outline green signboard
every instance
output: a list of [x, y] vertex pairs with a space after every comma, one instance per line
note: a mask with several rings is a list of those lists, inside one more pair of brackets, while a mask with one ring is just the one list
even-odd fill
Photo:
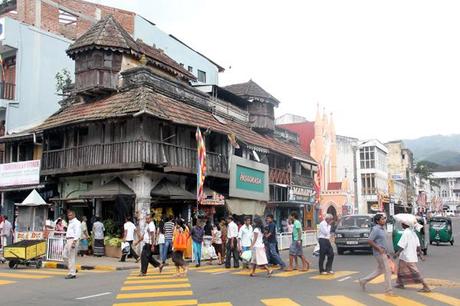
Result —
[[254, 192], [264, 193], [265, 181], [264, 183], [265, 177], [265, 172], [250, 168], [239, 165], [236, 165], [236, 188], [242, 190]]

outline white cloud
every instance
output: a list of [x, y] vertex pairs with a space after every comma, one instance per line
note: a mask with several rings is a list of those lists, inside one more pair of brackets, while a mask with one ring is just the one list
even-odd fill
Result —
[[221, 75], [221, 85], [244, 81], [252, 78], [282, 102], [276, 113], [292, 112], [313, 119], [317, 101], [334, 114], [338, 134], [367, 138], [378, 138], [385, 140], [416, 137], [441, 133], [446, 134], [460, 132], [457, 123], [460, 106], [460, 42], [459, 38], [460, 20], [460, 1], [370, 1], [302, 1], [298, 0], [284, 1], [239, 0], [227, 1], [205, 0], [137, 0], [100, 0], [95, 2], [135, 11], [155, 23], [166, 32], [172, 33], [226, 68], [226, 72]]

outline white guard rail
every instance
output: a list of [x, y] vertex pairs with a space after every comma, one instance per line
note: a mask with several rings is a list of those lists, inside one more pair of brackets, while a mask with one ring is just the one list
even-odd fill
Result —
[[[278, 247], [280, 251], [281, 250], [289, 249], [290, 246], [292, 241], [292, 233], [288, 232], [284, 232], [282, 233], [278, 233], [277, 236]], [[302, 246], [307, 246], [316, 245], [317, 241], [317, 231], [313, 230], [309, 230], [307, 231], [303, 231], [302, 236]]]

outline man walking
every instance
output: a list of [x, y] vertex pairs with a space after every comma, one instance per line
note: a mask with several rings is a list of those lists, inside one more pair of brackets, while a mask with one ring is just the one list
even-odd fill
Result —
[[225, 264], [225, 268], [229, 269], [231, 266], [231, 258], [233, 254], [233, 264], [234, 268], [239, 268], [239, 262], [238, 245], [237, 241], [238, 237], [238, 227], [234, 221], [232, 216], [228, 216], [227, 219], [228, 224], [227, 231], [227, 244]]
[[164, 230], [165, 242], [162, 250], [161, 259], [163, 264], [165, 264], [167, 259], [168, 254], [172, 248], [173, 234], [175, 226], [172, 215], [167, 218], [167, 222], [165, 222], [164, 226]]
[[[239, 230], [238, 237], [238, 249], [240, 253], [250, 250], [251, 244], [252, 246], [253, 233], [253, 229], [251, 225], [251, 219], [248, 215], [244, 220], [244, 223]], [[246, 268], [249, 266], [243, 262], [243, 267]]]
[[[331, 233], [331, 224], [333, 221], [333, 216], [330, 214], [326, 214], [325, 218], [320, 224], [319, 228], [318, 241], [320, 246], [319, 255], [319, 271], [321, 275], [334, 274], [332, 267], [334, 256], [334, 252], [330, 241]], [[324, 260], [327, 255], [327, 260], [326, 267], [324, 267]]]
[[[145, 219], [145, 225], [143, 237], [143, 242], [144, 244], [142, 249], [141, 258], [141, 270], [139, 276], [145, 276], [147, 273], [148, 265], [149, 263], [155, 267], [158, 267], [161, 274], [163, 268], [163, 264], [160, 264], [153, 256], [153, 251], [155, 239], [156, 230], [155, 225], [150, 214], [148, 214]], [[137, 244], [140, 242], [138, 240]]]
[[124, 253], [121, 258], [119, 262], [124, 262], [126, 261], [126, 257], [132, 256], [136, 261], [136, 263], [139, 262], [140, 258], [136, 252], [134, 251], [133, 246], [135, 235], [138, 236], [137, 227], [133, 224], [130, 216], [127, 216], [125, 220], [123, 237], [123, 241], [128, 243], [130, 248], [130, 249], [129, 253]]
[[77, 250], [79, 239], [81, 236], [81, 223], [75, 216], [75, 212], [71, 210], [67, 211], [67, 216], [69, 221], [66, 233], [66, 244], [63, 253], [63, 258], [67, 263], [69, 272], [65, 279], [76, 279], [76, 264]]
[[276, 226], [274, 222], [274, 216], [270, 214], [266, 216], [267, 228], [266, 241], [268, 258], [269, 262], [273, 262], [272, 263], [280, 266], [281, 270], [285, 270], [286, 266], [286, 265], [282, 260], [278, 252], [277, 247]]
[[202, 226], [201, 225], [201, 221], [199, 220], [198, 219], [196, 225], [192, 228], [192, 232], [191, 233], [193, 245], [192, 244], [193, 254], [196, 263], [196, 267], [200, 267], [201, 263], [202, 250], [202, 246], [204, 234], [204, 230]]
[[289, 266], [288, 271], [292, 271], [293, 267], [294, 259], [296, 263], [296, 269], [297, 267], [297, 258], [300, 257], [302, 261], [302, 271], [308, 271], [310, 264], [306, 259], [303, 254], [302, 243], [301, 237], [302, 239], [302, 225], [298, 219], [298, 215], [296, 212], [292, 212], [290, 216], [290, 220], [293, 225], [292, 240], [291, 245], [289, 249]]
[[424, 280], [417, 266], [418, 256], [423, 260], [420, 246], [420, 242], [417, 235], [408, 223], [402, 222], [402, 226], [404, 229], [403, 233], [398, 243], [400, 249], [395, 253], [394, 258], [399, 257], [398, 274], [397, 272], [396, 288], [404, 289], [406, 284], [415, 283], [421, 283], [424, 287], [418, 291], [421, 292], [431, 292], [430, 288]]
[[389, 257], [387, 249], [387, 244], [385, 228], [386, 220], [386, 215], [379, 213], [374, 218], [375, 225], [372, 230], [369, 236], [368, 242], [371, 246], [373, 250], [373, 255], [377, 262], [377, 269], [373, 272], [367, 276], [359, 280], [359, 284], [364, 291], [367, 283], [382, 274], [384, 274], [385, 293], [390, 296], [394, 296], [391, 283], [391, 270], [389, 264]]
[[9, 222], [8, 217], [9, 216], [4, 216], [3, 220], [0, 225], [1, 231], [0, 230], [1, 240], [1, 244], [3, 247], [11, 244], [12, 242], [13, 227], [11, 223]]

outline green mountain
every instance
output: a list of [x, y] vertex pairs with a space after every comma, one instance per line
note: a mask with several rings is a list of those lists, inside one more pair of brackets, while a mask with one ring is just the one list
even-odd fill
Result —
[[404, 140], [404, 142], [409, 149], [414, 153], [414, 158], [418, 161], [426, 160], [440, 165], [444, 167], [454, 167], [456, 168], [460, 166], [460, 134], [454, 134], [452, 135], [438, 135], [428, 136], [410, 140]]

